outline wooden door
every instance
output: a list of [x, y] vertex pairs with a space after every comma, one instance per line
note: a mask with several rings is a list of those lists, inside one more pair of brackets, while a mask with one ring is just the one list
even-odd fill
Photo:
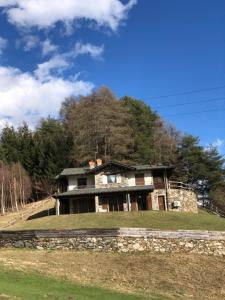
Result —
[[147, 208], [148, 210], [152, 210], [152, 198], [151, 194], [148, 194], [147, 197]]
[[144, 178], [144, 174], [142, 173], [138, 174], [140, 173], [136, 174], [135, 175], [135, 181], [136, 185], [145, 185]]
[[137, 211], [138, 209], [137, 200], [136, 195], [132, 194], [130, 195], [131, 205], [131, 210], [133, 211]]
[[165, 210], [165, 197], [163, 196], [158, 196], [158, 204], [159, 210]]

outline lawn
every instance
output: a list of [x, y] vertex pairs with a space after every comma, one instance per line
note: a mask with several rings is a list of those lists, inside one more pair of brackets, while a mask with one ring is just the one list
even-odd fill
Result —
[[165, 230], [206, 230], [225, 231], [225, 218], [221, 218], [212, 214], [210, 214], [204, 211], [200, 210], [198, 214], [188, 213], [169, 212], [157, 211], [129, 212], [99, 213], [95, 213], [71, 215], [49, 216], [26, 221], [22, 221], [11, 227], [8, 229], [60, 229], [67, 228], [65, 229], [86, 228], [117, 228], [121, 227], [150, 228]]
[[[27, 299], [36, 299], [99, 300], [146, 300], [175, 300], [179, 299], [218, 300], [225, 299], [225, 261], [223, 257], [219, 257], [190, 254], [169, 253], [165, 254], [145, 253], [128, 254], [118, 253], [103, 253], [68, 251], [55, 250], [51, 251], [43, 251], [23, 249], [0, 249], [0, 294], [10, 295], [10, 299]], [[2, 296], [0, 299], [7, 299]]]
[[[18, 271], [12, 270], [8, 270], [1, 268], [0, 271], [0, 299], [10, 299], [33, 300], [53, 299], [64, 300], [97, 300], [101, 299], [114, 300], [141, 300], [145, 298], [137, 296], [119, 293], [94, 287], [83, 286], [64, 280], [60, 280], [44, 276], [37, 275], [37, 274]], [[156, 299], [161, 299], [159, 298], [153, 298]]]

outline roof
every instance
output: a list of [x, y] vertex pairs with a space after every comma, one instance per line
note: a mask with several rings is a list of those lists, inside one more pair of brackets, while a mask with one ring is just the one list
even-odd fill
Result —
[[154, 189], [153, 185], [144, 185], [142, 186], [126, 186], [106, 188], [105, 187], [101, 188], [96, 188], [76, 189], [72, 190], [53, 196], [56, 198], [62, 198], [70, 196], [87, 195], [94, 195], [119, 192], [123, 192], [142, 191], [150, 191], [154, 190]]
[[92, 174], [102, 170], [106, 168], [107, 167], [111, 167], [113, 166], [121, 169], [128, 170], [135, 170], [135, 167], [119, 163], [115, 162], [109, 162], [105, 163], [95, 167], [96, 168], [89, 169], [88, 174]]
[[170, 169], [174, 168], [172, 166], [156, 165], [127, 165], [114, 162], [108, 162], [106, 163], [105, 163], [92, 169], [90, 169], [90, 167], [69, 168], [64, 169], [56, 178], [57, 179], [64, 176], [92, 174], [97, 172], [101, 170], [110, 165], [111, 166], [113, 165], [119, 168], [127, 170], [135, 170], [139, 171], [143, 170], [151, 170], [166, 169]]

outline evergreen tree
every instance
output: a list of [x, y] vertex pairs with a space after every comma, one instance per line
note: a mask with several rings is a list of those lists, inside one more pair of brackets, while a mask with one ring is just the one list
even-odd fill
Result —
[[121, 100], [122, 105], [128, 110], [131, 117], [130, 125], [132, 129], [133, 133], [134, 143], [134, 147], [132, 155], [132, 159], [138, 163], [157, 164], [169, 164], [174, 163], [176, 159], [177, 141], [178, 133], [175, 129], [170, 126], [166, 126], [157, 113], [153, 111], [150, 107], [140, 100], [125, 96]]
[[45, 119], [47, 120], [42, 120], [37, 128], [33, 138], [34, 140], [33, 168], [33, 172], [32, 176], [36, 182], [41, 182], [50, 189], [54, 183], [54, 179], [57, 174], [64, 168], [69, 165], [69, 152], [67, 140], [67, 136], [63, 125], [57, 120], [51, 118]]
[[17, 133], [14, 127], [10, 127], [6, 126], [6, 127], [2, 129], [1, 135], [0, 154], [1, 155], [0, 160], [1, 160], [8, 163], [15, 163], [19, 161], [18, 141]]

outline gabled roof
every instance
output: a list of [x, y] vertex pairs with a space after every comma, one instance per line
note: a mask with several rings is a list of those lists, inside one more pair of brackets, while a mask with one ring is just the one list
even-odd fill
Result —
[[77, 175], [80, 175], [87, 174], [87, 172], [91, 169], [88, 167], [82, 167], [80, 168], [66, 168], [58, 175], [61, 176]]
[[112, 161], [105, 163], [101, 165], [94, 167], [96, 168], [90, 169], [89, 168], [88, 174], [93, 174], [105, 169], [105, 168], [110, 167], [115, 167], [119, 169], [128, 170], [135, 170], [135, 167], [119, 163], [115, 162], [110, 162]]
[[89, 168], [91, 167], [68, 168], [64, 169], [56, 178], [65, 177], [63, 176], [82, 175], [95, 174], [95, 173], [104, 169], [104, 168], [113, 166], [118, 168], [121, 169], [129, 171], [130, 170], [138, 171], [153, 170], [173, 169], [173, 167], [171, 166], [157, 165], [128, 165], [115, 162], [109, 162], [105, 163], [92, 169]]

